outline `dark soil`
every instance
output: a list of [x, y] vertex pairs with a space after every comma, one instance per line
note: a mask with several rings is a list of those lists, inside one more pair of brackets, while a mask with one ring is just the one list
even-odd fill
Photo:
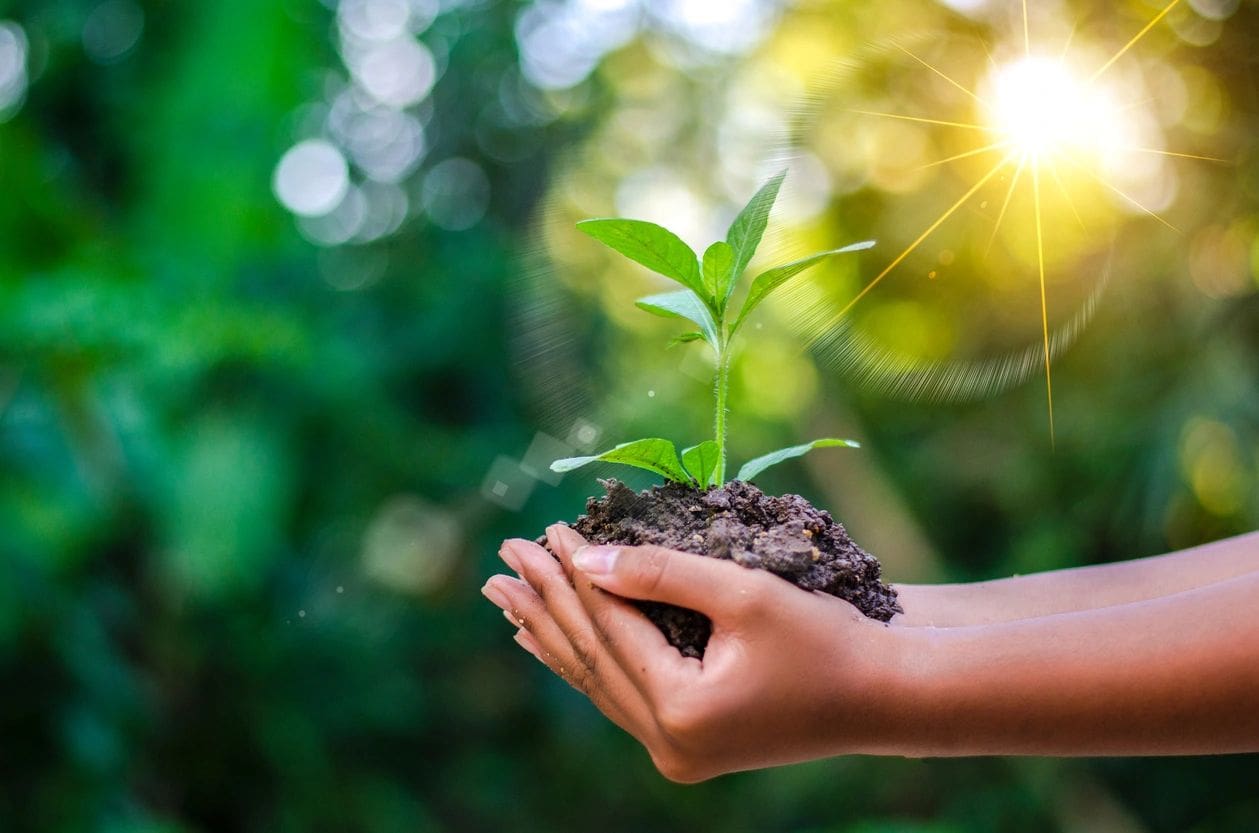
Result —
[[[637, 493], [614, 479], [600, 481], [608, 495], [587, 500], [586, 513], [570, 525], [591, 543], [652, 544], [732, 561], [747, 567], [765, 569], [807, 590], [822, 591], [850, 602], [867, 616], [885, 622], [901, 610], [894, 590], [880, 581], [880, 563], [854, 543], [839, 522], [798, 495], [767, 496], [752, 484], [736, 481], [703, 491], [683, 484], [668, 483]], [[643, 602], [638, 605], [684, 655], [701, 658], [711, 632], [711, 620], [695, 611], [653, 602]]]

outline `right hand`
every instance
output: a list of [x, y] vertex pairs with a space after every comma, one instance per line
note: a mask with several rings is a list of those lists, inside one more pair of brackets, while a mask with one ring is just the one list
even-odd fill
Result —
[[[558, 674], [587, 694], [600, 709], [644, 744], [659, 770], [673, 781], [694, 782], [723, 773], [858, 751], [886, 751], [895, 745], [899, 669], [903, 667], [897, 634], [904, 631], [868, 619], [846, 602], [831, 596], [804, 591], [774, 575], [730, 562], [657, 547], [590, 547], [570, 528], [559, 524], [547, 530], [548, 543], [560, 561], [535, 544], [520, 539], [504, 542], [503, 557], [525, 580], [493, 577], [487, 585], [487, 595], [498, 596], [524, 633], [517, 640]], [[713, 620], [713, 632], [703, 660], [683, 657], [628, 599], [664, 602], [699, 611]]]

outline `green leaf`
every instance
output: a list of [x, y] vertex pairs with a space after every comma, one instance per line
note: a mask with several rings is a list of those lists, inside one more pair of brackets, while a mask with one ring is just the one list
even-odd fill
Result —
[[690, 474], [701, 486], [714, 485], [713, 479], [720, 459], [720, 450], [718, 444], [713, 440], [707, 440], [697, 445], [686, 449], [682, 453], [682, 463]]
[[719, 241], [712, 244], [704, 253], [702, 265], [702, 276], [707, 295], [715, 305], [724, 302], [727, 288], [732, 285], [732, 270], [734, 262], [734, 252], [731, 246], [725, 242]]
[[656, 272], [679, 282], [702, 297], [704, 289], [697, 257], [687, 244], [670, 231], [656, 224], [644, 221], [611, 218], [585, 220], [576, 224], [580, 230], [618, 252]]
[[834, 250], [820, 253], [767, 270], [754, 279], [739, 314], [731, 331], [731, 335], [738, 330], [743, 321], [765, 298], [791, 278], [831, 256], [869, 249], [875, 245], [875, 241], [864, 241]]
[[700, 327], [704, 337], [716, 349], [718, 342], [717, 328], [709, 308], [695, 293], [689, 290], [681, 290], [673, 292], [658, 294], [638, 299], [635, 303], [640, 309], [661, 317], [682, 318], [691, 321]]
[[690, 482], [690, 478], [680, 461], [674, 444], [668, 440], [657, 438], [648, 438], [624, 443], [597, 455], [561, 459], [552, 463], [549, 468], [556, 473], [565, 473], [594, 462], [613, 462], [644, 469], [660, 474], [671, 480], [684, 483]]
[[738, 480], [749, 481], [765, 470], [786, 460], [802, 456], [815, 448], [836, 447], [846, 447], [859, 448], [860, 444], [852, 440], [827, 438], [817, 440], [804, 444], [782, 449], [762, 456], [749, 461], [742, 466], [737, 475]]
[[765, 230], [769, 216], [787, 172], [783, 170], [762, 186], [731, 224], [727, 234], [727, 242], [733, 251], [733, 262], [730, 272], [730, 277], [717, 299], [722, 307], [728, 300], [738, 279], [746, 268], [759, 246]]

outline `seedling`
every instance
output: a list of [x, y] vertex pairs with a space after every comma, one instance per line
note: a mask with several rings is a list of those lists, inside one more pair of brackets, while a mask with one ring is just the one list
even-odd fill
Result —
[[[901, 610], [895, 589], [882, 583], [878, 559], [861, 549], [831, 516], [797, 495], [768, 496], [749, 481], [769, 467], [821, 447], [858, 445], [849, 439], [826, 438], [772, 452], [744, 463], [731, 483], [726, 483], [727, 408], [731, 346], [761, 302], [796, 276], [829, 257], [871, 248], [872, 240], [816, 254], [764, 271], [750, 281], [739, 305], [731, 301], [760, 242], [786, 173], [780, 173], [762, 186], [731, 224], [725, 240], [711, 244], [701, 258], [673, 233], [647, 221], [593, 218], [577, 225], [584, 232], [631, 259], [681, 284], [681, 289], [638, 299], [637, 306], [651, 314], [686, 321], [695, 326], [673, 340], [705, 343], [715, 357], [713, 437], [679, 452], [669, 439], [651, 438], [624, 443], [600, 454], [557, 460], [550, 469], [563, 473], [600, 460], [651, 470], [673, 482], [636, 493], [615, 479], [603, 482], [607, 497], [588, 500], [585, 513], [569, 526], [587, 541], [599, 544], [651, 544], [729, 560], [747, 567], [766, 570], [808, 591], [830, 594], [851, 603], [866, 616], [885, 623]], [[702, 658], [711, 632], [711, 621], [698, 611], [645, 601], [639, 607], [684, 656]]]
[[[763, 237], [769, 215], [786, 174], [785, 170], [766, 182], [732, 222], [725, 241], [715, 242], [705, 250], [702, 259], [674, 233], [651, 222], [615, 218], [583, 220], [576, 227], [623, 255], [682, 285], [683, 289], [640, 298], [635, 305], [652, 315], [689, 321], [699, 329], [680, 334], [673, 342], [705, 342], [714, 354], [714, 437], [678, 452], [672, 441], [652, 437], [624, 443], [600, 454], [558, 460], [550, 465], [553, 472], [567, 472], [594, 462], [613, 462], [648, 470], [674, 481], [702, 488], [723, 486], [726, 480], [727, 411], [731, 344], [755, 309], [774, 292], [796, 276], [827, 258], [871, 248], [875, 241], [866, 241], [819, 253], [763, 271], [752, 280], [735, 316], [730, 301]], [[773, 465], [823, 447], [859, 447], [857, 442], [846, 439], [826, 438], [778, 450], [745, 462], [735, 477], [746, 482]]]

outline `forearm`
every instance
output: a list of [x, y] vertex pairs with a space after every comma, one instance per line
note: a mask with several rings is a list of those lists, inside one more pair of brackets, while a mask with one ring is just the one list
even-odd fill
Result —
[[1160, 556], [967, 584], [933, 585], [896, 585], [905, 612], [894, 620], [898, 625], [950, 627], [994, 623], [1125, 604], [1162, 597], [1259, 571], [1259, 533], [1252, 533]]
[[888, 634], [899, 641], [903, 668], [898, 705], [902, 737], [911, 737], [896, 752], [918, 756], [1013, 754], [1060, 755], [1127, 755], [1194, 754], [1259, 751], [1259, 612], [1259, 572], [1148, 601], [1007, 623], [959, 628], [892, 628]]

